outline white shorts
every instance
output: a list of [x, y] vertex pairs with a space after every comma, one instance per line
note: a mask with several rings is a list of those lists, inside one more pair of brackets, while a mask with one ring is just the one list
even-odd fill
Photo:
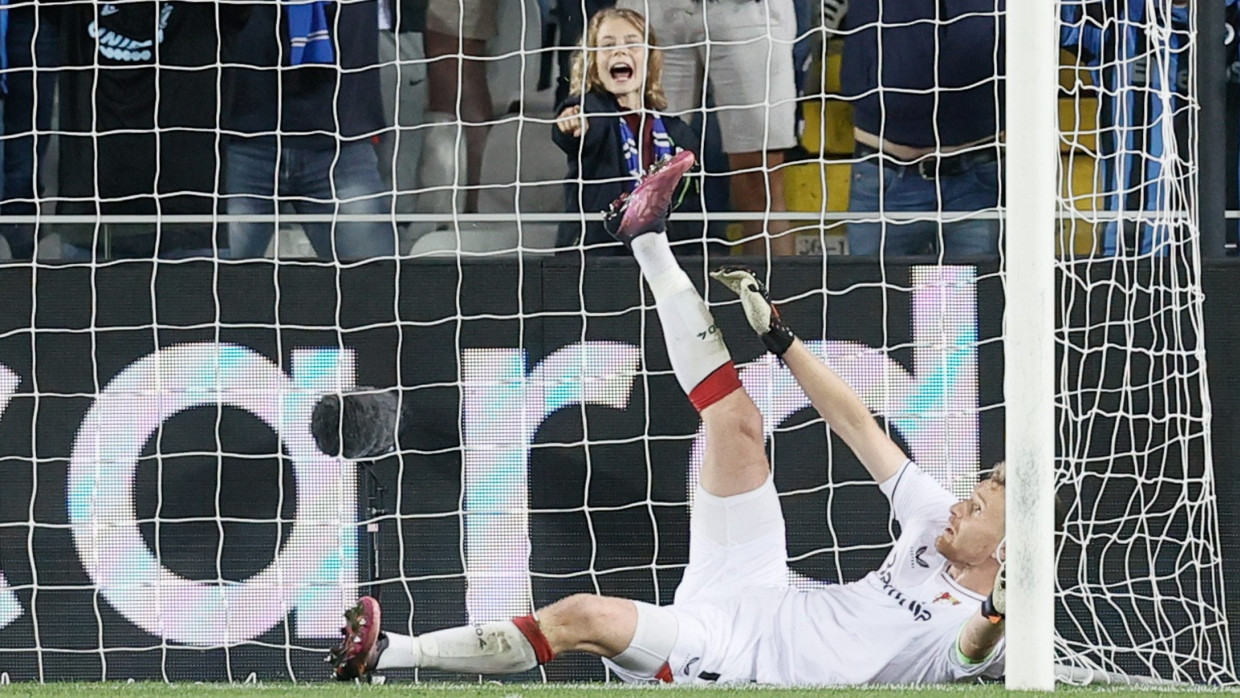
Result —
[[466, 39], [487, 40], [497, 35], [497, 0], [428, 0], [426, 20], [426, 29], [450, 36], [458, 36]]
[[663, 84], [671, 113], [691, 118], [693, 112], [704, 110], [703, 85], [709, 81], [726, 153], [760, 152], [790, 148], [795, 145], [795, 82], [792, 51], [797, 34], [793, 0], [621, 0], [616, 4], [645, 14], [664, 53]]
[[749, 682], [754, 681], [756, 649], [777, 607], [789, 590], [785, 528], [780, 504], [771, 477], [757, 490], [721, 499], [698, 489], [690, 527], [690, 562], [669, 609], [679, 622], [679, 635], [668, 661], [675, 683]]

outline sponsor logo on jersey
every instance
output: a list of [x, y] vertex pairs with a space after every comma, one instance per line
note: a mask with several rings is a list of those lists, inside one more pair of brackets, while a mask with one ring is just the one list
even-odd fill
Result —
[[961, 602], [949, 593], [945, 591], [931, 602], [936, 604], [941, 602], [950, 604], [954, 606], [960, 604]]
[[879, 573], [879, 578], [882, 583], [884, 592], [901, 607], [909, 611], [915, 621], [924, 622], [932, 619], [932, 612], [928, 605], [910, 598], [892, 584], [891, 566], [890, 564]]
[[910, 567], [917, 566], [924, 568], [929, 568], [930, 566], [922, 557], [925, 553], [928, 547], [924, 545], [914, 549], [910, 547]]
[[115, 4], [109, 3], [105, 3], [102, 7], [99, 12], [100, 16], [109, 16], [115, 14], [119, 11]]

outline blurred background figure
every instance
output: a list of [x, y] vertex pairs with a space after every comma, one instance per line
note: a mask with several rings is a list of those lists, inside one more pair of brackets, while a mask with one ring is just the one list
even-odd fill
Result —
[[[410, 214], [417, 212], [415, 191], [418, 185], [418, 167], [421, 157], [425, 115], [427, 96], [427, 66], [423, 44], [428, 0], [381, 0], [379, 4], [379, 49], [381, 92], [387, 129], [378, 141], [377, 148], [380, 172], [386, 187], [393, 192], [393, 204], [396, 214]], [[401, 232], [398, 249], [406, 250], [416, 226], [397, 224]]]
[[937, 0], [851, 0], [844, 24], [845, 36], [842, 75], [843, 96], [853, 102], [855, 148], [848, 210], [856, 212], [918, 212], [927, 214], [915, 220], [849, 223], [847, 236], [851, 256], [941, 255], [948, 259], [998, 255], [1001, 221], [974, 217], [945, 223], [937, 213], [998, 209], [1000, 197], [1004, 56], [1001, 17], [1006, 0], [958, 0], [947, 5]]
[[[595, 213], [604, 210], [620, 196], [632, 191], [641, 175], [657, 163], [682, 150], [698, 151], [699, 134], [676, 116], [661, 113], [668, 105], [662, 86], [663, 58], [655, 36], [648, 32], [644, 16], [633, 10], [615, 8], [598, 11], [589, 22], [584, 50], [579, 51], [572, 70], [571, 87], [573, 93], [562, 106], [552, 133], [554, 142], [565, 152], [568, 162], [565, 191], [565, 210], [570, 213]], [[583, 246], [595, 254], [631, 254], [627, 247], [614, 240], [599, 221], [561, 223], [557, 248]], [[674, 242], [701, 238], [701, 223], [674, 219], [669, 222], [668, 238]], [[694, 210], [699, 198], [682, 190], [677, 202], [679, 210]], [[701, 247], [686, 246], [680, 249], [702, 253]], [[686, 179], [682, 182], [687, 189], [697, 178]]]
[[[374, 141], [385, 129], [378, 61], [378, 6], [374, 0], [356, 2], [311, 2], [292, 5], [269, 3], [253, 4], [247, 23], [229, 41], [231, 61], [225, 72], [229, 87], [223, 110], [223, 128], [228, 132], [225, 189], [229, 214], [273, 214], [282, 202], [302, 214], [391, 214], [391, 196], [381, 177]], [[395, 254], [395, 230], [390, 221], [308, 222], [302, 225], [318, 259], [354, 260]], [[275, 232], [275, 224], [264, 222], [233, 222], [228, 227], [231, 256], [240, 259], [264, 257]]]
[[[618, 5], [644, 13], [664, 48], [664, 85], [671, 114], [705, 113], [706, 104], [705, 87], [710, 90], [730, 173], [731, 207], [746, 212], [778, 212], [786, 210], [782, 174], [778, 169], [784, 160], [784, 150], [795, 146], [795, 83], [792, 48], [796, 38], [796, 13], [792, 0], [621, 0]], [[749, 241], [742, 247], [745, 254], [765, 255], [769, 246], [772, 255], [795, 254], [795, 242], [788, 221], [773, 218], [746, 222], [742, 227]]]
[[[1175, 154], [1192, 153], [1195, 146], [1190, 143], [1190, 68], [1192, 61], [1189, 52], [1194, 30], [1190, 17], [1189, 0], [1175, 0], [1169, 6], [1132, 1], [1066, 0], [1060, 3], [1061, 45], [1089, 72], [1098, 88], [1098, 170], [1105, 209], [1126, 214], [1100, 225], [1100, 240], [1095, 251], [1106, 255], [1165, 252], [1176, 227], [1156, 212], [1166, 210], [1175, 194], [1166, 186], [1166, 172]], [[1227, 35], [1234, 37], [1238, 19], [1234, 0], [1226, 0]], [[1163, 30], [1153, 37], [1143, 29], [1152, 23]], [[1170, 91], [1171, 99], [1163, 98], [1164, 89]]]
[[[71, 2], [58, 7], [62, 63], [59, 73], [59, 214], [210, 215], [215, 211], [219, 166], [218, 142], [221, 40], [238, 29], [249, 12], [248, 6], [210, 3], [175, 3], [133, 0], [119, 3]], [[214, 254], [216, 243], [213, 224], [125, 224], [62, 226], [60, 255], [69, 258], [110, 258]]]
[[478, 208], [478, 188], [490, 125], [494, 117], [487, 68], [487, 42], [497, 35], [496, 15], [498, 3], [488, 0], [428, 0], [423, 46], [427, 59], [428, 98], [422, 155], [418, 173], [419, 186], [426, 191], [418, 197], [417, 209], [424, 213], [476, 212]]
[[[6, 70], [1, 87], [3, 118], [0, 133], [5, 136], [0, 157], [3, 164], [3, 182], [0, 215], [33, 215], [39, 210], [36, 201], [44, 195], [41, 180], [49, 144], [56, 81], [57, 45], [56, 13], [54, 9], [33, 1], [11, 3], [4, 12], [6, 28], [2, 39]], [[1, 223], [0, 234], [8, 244], [12, 259], [27, 260], [32, 258], [36, 240], [36, 226], [31, 223]]]

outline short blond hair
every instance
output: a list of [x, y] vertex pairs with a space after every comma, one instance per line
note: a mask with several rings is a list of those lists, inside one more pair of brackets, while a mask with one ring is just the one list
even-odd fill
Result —
[[598, 11], [591, 18], [584, 37], [583, 48], [575, 55], [572, 67], [570, 93], [581, 96], [588, 92], [605, 89], [600, 75], [597, 61], [593, 57], [593, 49], [597, 48], [598, 35], [601, 24], [608, 19], [621, 19], [633, 25], [646, 39], [648, 50], [645, 85], [643, 97], [646, 107], [662, 110], [667, 108], [667, 100], [662, 86], [663, 54], [658, 48], [654, 32], [641, 13], [630, 9], [613, 7]]
[[985, 479], [986, 480], [994, 482], [1000, 486], [1006, 486], [1006, 461], [1000, 461], [992, 467]]

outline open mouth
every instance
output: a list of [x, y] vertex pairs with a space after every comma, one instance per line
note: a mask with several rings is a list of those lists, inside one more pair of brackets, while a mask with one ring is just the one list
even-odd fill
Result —
[[632, 78], [634, 74], [634, 70], [632, 66], [626, 63], [621, 62], [613, 65], [609, 68], [609, 73], [612, 78], [618, 80], [628, 80]]

